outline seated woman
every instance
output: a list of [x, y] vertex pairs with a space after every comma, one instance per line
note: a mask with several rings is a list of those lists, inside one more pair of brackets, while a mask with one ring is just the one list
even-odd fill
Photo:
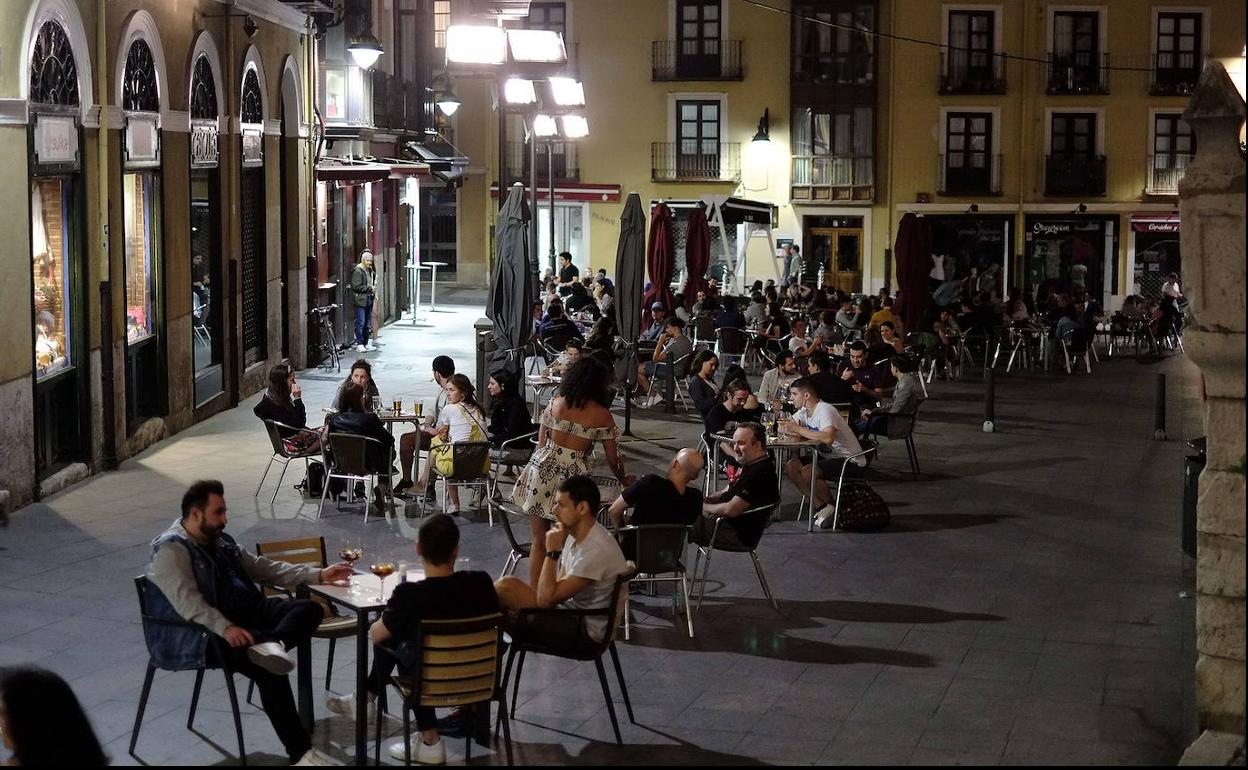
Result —
[[[516, 377], [508, 370], [497, 370], [489, 377], [487, 388], [492, 401], [492, 405], [488, 430], [488, 439], [494, 449], [500, 449], [504, 443], [533, 432], [535, 428], [532, 422], [526, 399], [518, 391]], [[519, 450], [523, 450], [523, 457], [528, 455], [528, 447], [515, 447]], [[502, 462], [511, 464], [505, 454], [499, 458]]]
[[615, 322], [611, 316], [604, 316], [595, 323], [584, 342], [583, 351], [589, 353], [596, 351], [604, 351], [614, 361], [617, 331]]
[[[452, 450], [437, 447], [467, 441], [485, 441], [488, 435], [481, 407], [475, 400], [475, 389], [468, 377], [457, 372], [447, 380], [444, 388], [447, 400], [434, 425], [420, 429], [431, 438], [431, 447], [418, 480], [412, 487], [413, 494], [423, 494], [428, 484], [432, 466], [437, 462], [438, 455]], [[459, 513], [458, 487], [448, 487], [446, 513]]]
[[700, 416], [704, 417], [718, 401], [717, 396], [719, 387], [716, 383], [714, 377], [719, 364], [718, 356], [712, 351], [706, 350], [697, 353], [690, 366], [690, 376], [688, 382], [688, 387], [691, 398]]
[[357, 359], [351, 366], [348, 377], [340, 386], [331, 405], [332, 409], [339, 410], [343, 408], [340, 403], [344, 391], [349, 385], [354, 383], [364, 389], [365, 403], [366, 408], [370, 406], [372, 399], [379, 396], [379, 391], [372, 377], [370, 363], [364, 359]]
[[[380, 476], [388, 476], [394, 457], [395, 438], [385, 427], [378, 416], [366, 404], [366, 392], [363, 386], [351, 381], [339, 393], [338, 401], [339, 411], [328, 418], [327, 429], [329, 434], [339, 433], [357, 435], [375, 439], [377, 443], [369, 442], [366, 450], [365, 463], [368, 470]], [[382, 500], [385, 482], [381, 481], [375, 495], [375, 501]], [[332, 441], [325, 453], [332, 458]]]
[[306, 408], [301, 399], [301, 389], [290, 366], [286, 364], [278, 364], [271, 368], [269, 374], [269, 385], [264, 394], [253, 409], [253, 413], [262, 420], [272, 420], [289, 428], [279, 428], [286, 451], [295, 454], [305, 454], [319, 451], [322, 441], [323, 427], [307, 432], [292, 429], [306, 428]]
[[869, 434], [887, 434], [888, 415], [897, 414], [912, 414], [923, 397], [922, 388], [916, 376], [917, 364], [911, 357], [903, 355], [893, 356], [891, 363], [891, 372], [897, 383], [894, 389], [892, 398], [883, 402], [881, 406], [875, 409], [863, 409], [853, 424], [855, 435], [862, 436]]
[[892, 353], [897, 354], [903, 353], [905, 348], [905, 343], [898, 334], [894, 322], [886, 321], [879, 326], [879, 333], [881, 338], [882, 344], [892, 348]]

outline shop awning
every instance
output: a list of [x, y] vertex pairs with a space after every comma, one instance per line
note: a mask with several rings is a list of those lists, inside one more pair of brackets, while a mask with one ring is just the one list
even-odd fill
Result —
[[1178, 215], [1168, 216], [1158, 216], [1154, 215], [1148, 216], [1132, 215], [1130, 222], [1132, 229], [1137, 232], [1149, 232], [1176, 233], [1180, 232], [1180, 219]]
[[[621, 198], [621, 186], [616, 184], [562, 183], [557, 183], [554, 187], [554, 200], [559, 201], [576, 201], [601, 203], [606, 202], [618, 202]], [[548, 200], [550, 191], [549, 187], [539, 183], [537, 190], [537, 200]], [[497, 198], [498, 192], [497, 183], [491, 186], [491, 197]]]
[[432, 175], [449, 182], [460, 178], [469, 163], [469, 158], [461, 154], [448, 142], [442, 141], [417, 142], [409, 140], [398, 143], [402, 156], [412, 158], [426, 165]]
[[704, 204], [708, 209], [717, 208], [725, 225], [735, 225], [745, 223], [772, 225], [776, 220], [776, 206], [770, 203], [720, 195], [708, 195], [693, 199], [671, 199], [653, 200], [649, 203], [652, 208], [661, 202], [668, 206], [674, 213], [684, 210], [689, 210]]
[[425, 163], [419, 163], [400, 161], [394, 161], [386, 159], [391, 171], [390, 178], [395, 179], [400, 179], [413, 176], [424, 176], [431, 174], [431, 169], [429, 165]]
[[366, 162], [354, 163], [346, 163], [325, 160], [316, 165], [316, 180], [321, 181], [329, 181], [351, 183], [362, 183], [380, 181], [389, 178], [391, 174], [391, 166], [387, 164]]

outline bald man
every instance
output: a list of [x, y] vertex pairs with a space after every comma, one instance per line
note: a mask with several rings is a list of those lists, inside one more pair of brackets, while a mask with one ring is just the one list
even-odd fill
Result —
[[[696, 449], [684, 448], [677, 452], [669, 464], [665, 476], [647, 474], [623, 491], [620, 497], [613, 502], [609, 510], [609, 515], [617, 528], [627, 524], [639, 525], [670, 524], [689, 525], [700, 515], [703, 495], [699, 489], [689, 486], [690, 482], [698, 478], [703, 468], [703, 457]], [[632, 508], [632, 516], [625, 517], [625, 511]]]

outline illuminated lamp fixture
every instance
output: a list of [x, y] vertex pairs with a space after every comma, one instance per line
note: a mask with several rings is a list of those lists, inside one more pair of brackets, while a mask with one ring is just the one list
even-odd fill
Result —
[[536, 90], [533, 81], [523, 78], [511, 77], [504, 82], [504, 101], [509, 105], [531, 105], [537, 102]]
[[367, 32], [352, 41], [347, 48], [356, 65], [365, 69], [371, 68], [384, 51], [381, 43], [371, 32]]
[[436, 102], [439, 109], [445, 116], [449, 117], [453, 116], [462, 103], [448, 83], [446, 90], [441, 95]]
[[566, 77], [550, 77], [549, 82], [555, 104], [561, 107], [585, 107], [585, 97], [583, 84], [575, 79]]
[[760, 118], [757, 131], [753, 137], [751, 142], [769, 142], [769, 108], [765, 108], [764, 115]]
[[450, 25], [446, 32], [446, 60], [448, 64], [485, 65], [500, 66], [505, 62], [507, 49], [507, 31], [495, 26], [459, 25]]
[[557, 136], [558, 132], [558, 127], [555, 118], [549, 115], [543, 114], [539, 114], [534, 117], [533, 124], [533, 133], [538, 138], [544, 138], [548, 139]]
[[589, 128], [587, 119], [584, 115], [574, 114], [560, 116], [563, 138], [570, 139], [579, 139], [588, 136], [589, 132]]
[[506, 41], [512, 62], [547, 64], [555, 65], [566, 64], [567, 58], [562, 34], [551, 30], [529, 29], [510, 29], [505, 32]]

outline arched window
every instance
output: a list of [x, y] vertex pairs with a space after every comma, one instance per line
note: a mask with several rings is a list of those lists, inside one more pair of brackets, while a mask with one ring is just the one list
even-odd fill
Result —
[[262, 123], [264, 118], [263, 114], [262, 95], [258, 77], [255, 69], [248, 69], [244, 77], [241, 98], [241, 123]]
[[190, 110], [192, 119], [216, 119], [218, 115], [218, 108], [215, 81], [207, 55], [201, 54], [195, 61], [192, 78]]
[[122, 109], [129, 111], [160, 112], [158, 83], [154, 61], [151, 50], [146, 41], [140, 38], [133, 41], [128, 51], [124, 75], [122, 95]]
[[30, 64], [30, 75], [29, 98], [32, 103], [63, 106], [79, 106], [78, 74], [69, 38], [65, 30], [59, 23], [49, 20], [42, 25], [36, 37]]

